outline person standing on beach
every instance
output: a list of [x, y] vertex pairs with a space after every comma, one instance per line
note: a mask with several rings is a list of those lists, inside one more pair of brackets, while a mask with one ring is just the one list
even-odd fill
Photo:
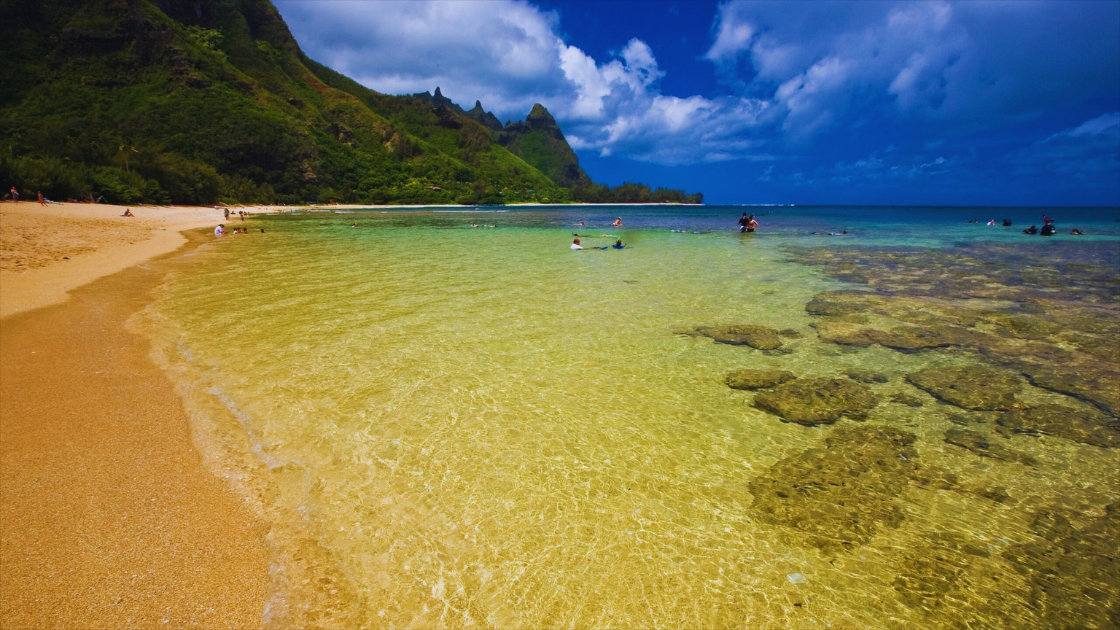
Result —
[[46, 206], [48, 205], [44, 196], [41, 191], [37, 191], [39, 205]]
[[13, 202], [18, 202], [19, 195], [17, 190], [15, 186], [12, 186], [10, 190], [11, 198]]

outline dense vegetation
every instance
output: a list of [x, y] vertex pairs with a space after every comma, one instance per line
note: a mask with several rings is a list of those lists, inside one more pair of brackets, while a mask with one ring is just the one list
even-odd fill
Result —
[[5, 34], [0, 43], [0, 184], [17, 186], [25, 196], [39, 189], [53, 199], [100, 197], [116, 203], [298, 203], [308, 201], [366, 203], [484, 203], [596, 201], [699, 201], [682, 193], [629, 184], [613, 189], [594, 184], [582, 170], [554, 120], [541, 105], [534, 108], [527, 121], [502, 125], [478, 103], [468, 112], [439, 95], [389, 96], [376, 93], [304, 56], [273, 5], [263, 0], [3, 0], [0, 15]]

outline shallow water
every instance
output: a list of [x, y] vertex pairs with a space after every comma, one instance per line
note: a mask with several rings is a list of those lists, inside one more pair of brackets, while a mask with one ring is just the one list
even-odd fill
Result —
[[[1067, 285], [1091, 275], [1085, 297], [1097, 311], [1116, 307], [1120, 236], [1115, 211], [1053, 210], [1065, 226], [1074, 217], [1088, 237], [1028, 237], [1018, 233], [1038, 210], [791, 208], [620, 208], [448, 212], [426, 210], [296, 214], [254, 219], [247, 224], [267, 232], [229, 236], [196, 251], [189, 272], [170, 277], [149, 313], [156, 339], [195, 416], [200, 446], [253, 495], [274, 524], [276, 596], [265, 619], [272, 625], [543, 627], [1047, 627], [1056, 609], [1038, 596], [1037, 559], [1071, 539], [1094, 541], [1108, 505], [1120, 498], [1117, 450], [1048, 435], [996, 437], [992, 452], [963, 448], [944, 439], [963, 424], [992, 436], [993, 419], [938, 401], [904, 377], [925, 367], [1008, 363], [1002, 347], [982, 356], [965, 344], [912, 352], [822, 341], [805, 306], [820, 292], [853, 288], [841, 271], [875, 266], [885, 251], [964, 251], [1027, 277], [1024, 265], [1052, 268]], [[803, 379], [870, 370], [887, 381], [870, 385], [880, 404], [826, 426], [801, 426], [751, 406], [755, 393], [729, 389], [724, 376], [735, 368], [784, 369]], [[698, 326], [757, 324], [783, 331], [783, 347], [767, 352], [690, 334]], [[1059, 404], [1095, 415], [1101, 403], [1026, 384], [1017, 399], [1024, 405]], [[938, 298], [1003, 310], [1038, 297], [992, 293]], [[1039, 532], [1041, 514], [1058, 514], [1072, 524], [1058, 544]], [[742, 236], [727, 230], [744, 210], [762, 215], [760, 233]], [[593, 247], [624, 239], [626, 250], [569, 251], [573, 230]], [[1070, 561], [1106, 587], [1115, 576], [1074, 555]], [[963, 223], [994, 213], [1016, 221], [1013, 229]], [[1117, 602], [1093, 593], [1084, 596], [1107, 617]], [[1111, 349], [1120, 339], [1107, 329], [1093, 339]], [[918, 398], [920, 408], [889, 402], [894, 393]], [[964, 272], [936, 256], [948, 277]], [[618, 213], [627, 221], [624, 230], [608, 227]], [[927, 277], [913, 295], [931, 294]], [[766, 486], [777, 477], [795, 490]], [[990, 317], [969, 330], [989, 330]], [[909, 295], [900, 281], [888, 290]]]

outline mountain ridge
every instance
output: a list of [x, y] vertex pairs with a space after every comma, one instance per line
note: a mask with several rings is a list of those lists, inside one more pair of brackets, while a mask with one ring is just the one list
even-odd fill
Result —
[[40, 189], [53, 198], [98, 197], [121, 203], [299, 203], [305, 201], [363, 203], [563, 203], [585, 199], [589, 192], [624, 190], [637, 201], [697, 201], [679, 191], [602, 187], [590, 181], [548, 110], [538, 104], [524, 121], [504, 125], [478, 101], [467, 111], [440, 93], [398, 96], [380, 94], [305, 56], [275, 7], [267, 0], [6, 0], [0, 11], [7, 35], [0, 44], [0, 139], [7, 150], [0, 154], [0, 178], [27, 193]]

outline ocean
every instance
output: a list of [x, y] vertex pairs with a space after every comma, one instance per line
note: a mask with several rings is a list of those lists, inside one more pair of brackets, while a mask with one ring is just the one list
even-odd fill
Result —
[[[141, 321], [191, 413], [196, 443], [206, 459], [271, 523], [274, 597], [266, 610], [265, 627], [543, 627], [966, 628], [1108, 627], [1120, 605], [1115, 543], [1120, 515], [1120, 323], [1120, 209], [802, 207], [782, 206], [564, 206], [296, 211], [250, 218], [248, 234], [220, 237], [188, 254], [191, 262], [169, 276]], [[734, 226], [743, 211], [758, 216], [759, 231], [740, 235]], [[1058, 234], [1048, 239], [1021, 231], [1055, 217]], [[756, 389], [740, 389], [743, 375], [767, 382]], [[574, 233], [588, 250], [571, 251]]]

